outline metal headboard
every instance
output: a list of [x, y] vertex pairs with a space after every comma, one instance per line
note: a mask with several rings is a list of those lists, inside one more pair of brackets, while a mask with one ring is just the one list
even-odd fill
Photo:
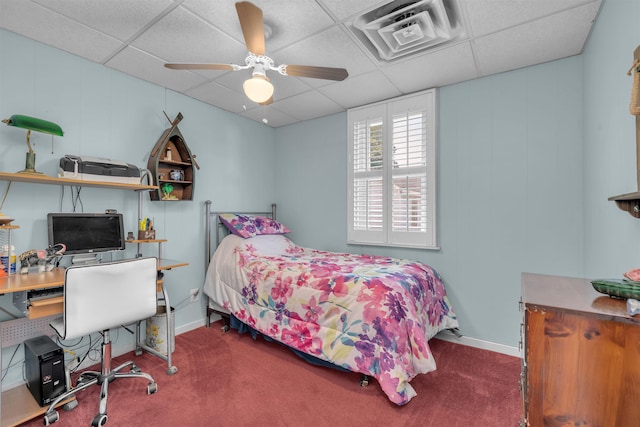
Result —
[[[221, 240], [221, 236], [224, 237], [228, 234], [228, 231], [224, 225], [220, 220], [218, 215], [222, 213], [233, 213], [245, 215], [256, 215], [268, 217], [276, 219], [276, 203], [271, 203], [271, 211], [255, 212], [223, 211], [215, 212], [211, 211], [211, 200], [207, 200], [205, 203], [205, 225], [206, 229], [205, 242], [205, 274], [206, 274], [213, 252], [217, 247]], [[215, 246], [211, 246], [213, 242]]]
[[[219, 219], [219, 214], [224, 213], [228, 213], [231, 211], [211, 212], [211, 206], [212, 202], [208, 199], [205, 203], [205, 225], [206, 229], [205, 242], [205, 278], [213, 252], [220, 242], [222, 237], [226, 237], [229, 232], [226, 227]], [[216, 305], [207, 297], [206, 312], [206, 326], [210, 327], [210, 318], [212, 314], [217, 314], [221, 316], [223, 321], [222, 331], [228, 330], [230, 324], [229, 320], [230, 314], [223, 308]], [[271, 211], [259, 212], [241, 212], [235, 211], [232, 213], [247, 215], [255, 215], [268, 217], [276, 219], [276, 204], [272, 202]], [[212, 241], [215, 242], [215, 247], [212, 247]]]

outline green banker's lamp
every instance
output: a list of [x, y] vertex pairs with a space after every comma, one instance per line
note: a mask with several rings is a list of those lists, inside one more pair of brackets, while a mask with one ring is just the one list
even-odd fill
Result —
[[25, 169], [17, 173], [41, 174], [42, 173], [35, 170], [35, 161], [36, 155], [30, 143], [30, 134], [32, 130], [37, 132], [46, 133], [59, 136], [63, 136], [63, 130], [57, 124], [44, 120], [22, 115], [13, 115], [8, 119], [2, 120], [6, 125], [27, 129], [26, 142], [29, 151], [26, 154], [26, 160]]

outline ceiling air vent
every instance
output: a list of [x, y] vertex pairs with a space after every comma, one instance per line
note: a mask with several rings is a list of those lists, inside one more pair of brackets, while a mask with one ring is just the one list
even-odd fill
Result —
[[356, 17], [351, 28], [354, 33], [375, 56], [382, 61], [389, 61], [428, 49], [465, 38], [466, 34], [457, 0], [396, 0], [383, 6]]

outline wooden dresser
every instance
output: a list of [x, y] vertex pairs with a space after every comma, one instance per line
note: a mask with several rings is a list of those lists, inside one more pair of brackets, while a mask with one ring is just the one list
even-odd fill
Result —
[[640, 425], [640, 316], [633, 318], [626, 313], [626, 300], [608, 297], [595, 291], [589, 280], [524, 273], [522, 277], [522, 289], [524, 356], [522, 376], [522, 386], [524, 406], [524, 425], [533, 427], [552, 426], [579, 426], [624, 427]]

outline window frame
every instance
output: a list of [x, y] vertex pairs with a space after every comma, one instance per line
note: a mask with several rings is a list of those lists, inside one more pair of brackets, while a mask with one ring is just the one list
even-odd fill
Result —
[[[347, 110], [348, 136], [348, 182], [347, 203], [348, 207], [347, 244], [402, 247], [426, 249], [438, 249], [437, 218], [437, 89], [423, 91]], [[412, 177], [425, 178], [425, 193], [419, 200], [426, 205], [418, 212], [426, 213], [426, 218], [421, 217], [425, 224], [420, 231], [399, 231], [393, 229], [393, 177], [404, 177], [408, 180]], [[423, 128], [424, 136], [425, 166], [400, 168], [392, 167], [393, 158], [392, 154], [393, 146], [394, 117], [405, 115], [409, 123], [409, 117], [423, 111], [425, 115]], [[382, 206], [382, 228], [366, 229], [372, 224], [368, 221], [365, 229], [359, 229], [354, 222], [357, 212], [363, 213], [361, 209], [356, 209], [355, 194], [362, 195], [362, 191], [357, 193], [356, 179], [361, 183], [370, 178], [382, 176], [383, 183]], [[355, 126], [365, 126], [367, 133], [379, 119], [382, 123], [383, 166], [382, 171], [356, 170], [356, 156], [360, 167], [363, 163], [362, 156], [357, 156], [354, 151], [355, 143]], [[365, 206], [365, 215], [371, 214], [371, 206]], [[366, 140], [366, 150], [370, 150], [371, 142]], [[358, 215], [359, 224], [362, 225], [361, 215]], [[408, 209], [405, 214], [410, 215]]]

